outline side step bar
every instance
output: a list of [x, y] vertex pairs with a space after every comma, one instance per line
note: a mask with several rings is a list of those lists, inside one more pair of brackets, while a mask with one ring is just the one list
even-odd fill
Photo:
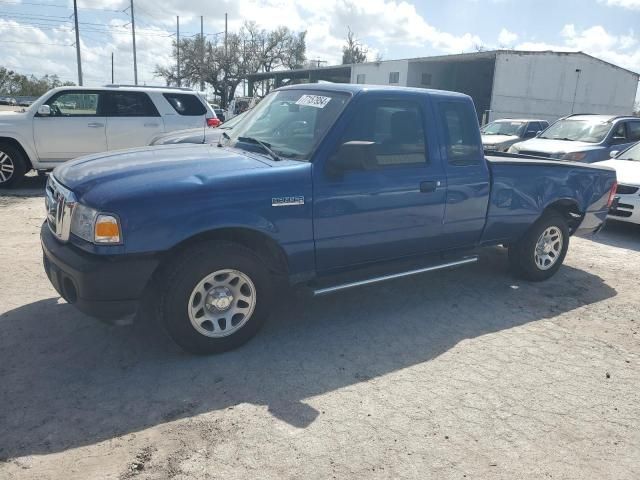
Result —
[[390, 280], [419, 274], [434, 271], [446, 269], [478, 262], [478, 256], [474, 255], [459, 260], [430, 266], [398, 273], [385, 275], [352, 282], [329, 287], [316, 289], [312, 291], [314, 297], [326, 295], [339, 291], [362, 286], [373, 284]]

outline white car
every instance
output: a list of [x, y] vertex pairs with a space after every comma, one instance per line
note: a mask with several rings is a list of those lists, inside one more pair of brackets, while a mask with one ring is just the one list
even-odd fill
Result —
[[549, 124], [546, 120], [528, 119], [500, 119], [492, 122], [481, 128], [482, 143], [485, 151], [488, 155], [492, 152], [506, 152], [512, 145], [527, 139], [533, 138], [542, 131], [548, 128]]
[[123, 86], [112, 85], [104, 87], [63, 87], [52, 89], [33, 103], [29, 108], [20, 112], [0, 112], [0, 188], [14, 186], [29, 170], [48, 171], [68, 160], [84, 155], [112, 150], [146, 146], [154, 138], [163, 133], [190, 128], [216, 126], [219, 122], [210, 106], [198, 93], [190, 89]]
[[614, 151], [612, 154], [615, 158], [605, 161], [599, 162], [596, 164], [611, 167], [615, 169], [618, 183], [613, 205], [609, 213], [608, 218], [621, 221], [640, 224], [640, 142], [620, 153]]

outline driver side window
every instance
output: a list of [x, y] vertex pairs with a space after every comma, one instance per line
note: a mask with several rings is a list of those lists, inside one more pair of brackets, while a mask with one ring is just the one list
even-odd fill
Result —
[[79, 116], [96, 116], [98, 113], [99, 98], [101, 94], [94, 92], [73, 91], [69, 92], [63, 92], [55, 96], [47, 102], [51, 110], [51, 116], [62, 116], [66, 117]]
[[393, 167], [428, 163], [423, 117], [421, 109], [418, 103], [410, 101], [401, 101], [379, 100], [370, 102], [361, 106], [361, 113], [356, 121], [352, 121], [342, 139], [342, 143], [350, 141], [369, 141], [375, 143], [375, 158], [376, 164], [369, 167]]

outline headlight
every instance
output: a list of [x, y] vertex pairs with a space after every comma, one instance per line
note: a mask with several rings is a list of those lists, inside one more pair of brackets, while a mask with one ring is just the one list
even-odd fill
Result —
[[100, 244], [119, 244], [122, 240], [121, 230], [118, 219], [112, 215], [100, 213], [94, 209], [78, 203], [73, 210], [71, 225], [71, 233], [89, 242]]
[[566, 160], [573, 161], [580, 161], [584, 160], [587, 156], [587, 153], [583, 152], [572, 152], [564, 155], [562, 158]]
[[89, 242], [94, 242], [94, 228], [95, 220], [98, 214], [96, 210], [78, 203], [75, 207], [73, 211], [71, 225], [71, 233]]

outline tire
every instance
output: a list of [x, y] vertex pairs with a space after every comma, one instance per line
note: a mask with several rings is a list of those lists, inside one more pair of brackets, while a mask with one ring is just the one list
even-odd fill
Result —
[[543, 214], [519, 241], [510, 245], [508, 253], [510, 267], [514, 274], [523, 279], [533, 281], [545, 281], [554, 275], [562, 265], [568, 249], [570, 234], [566, 220], [561, 214], [554, 212]]
[[27, 163], [21, 151], [13, 145], [5, 143], [0, 143], [0, 189], [5, 188], [11, 188], [17, 186], [27, 172]]
[[159, 320], [171, 338], [186, 351], [196, 354], [210, 354], [219, 353], [239, 347], [255, 335], [267, 318], [271, 307], [273, 281], [264, 262], [252, 251], [240, 245], [224, 242], [211, 242], [198, 244], [174, 258], [165, 270], [166, 274], [160, 276]]

